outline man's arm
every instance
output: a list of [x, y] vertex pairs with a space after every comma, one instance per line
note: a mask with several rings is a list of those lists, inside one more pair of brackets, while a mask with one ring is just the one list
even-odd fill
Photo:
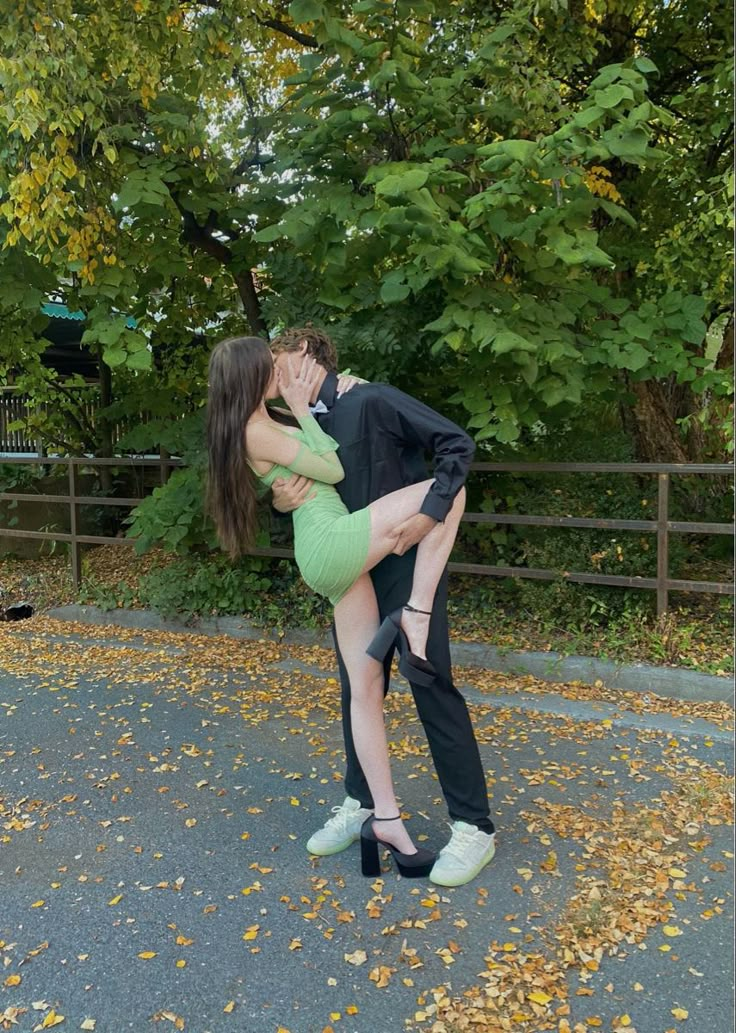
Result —
[[380, 385], [380, 392], [376, 390], [377, 416], [381, 432], [391, 434], [397, 441], [413, 445], [432, 455], [434, 467], [433, 472], [434, 481], [420, 509], [420, 514], [439, 522], [444, 520], [458, 492], [465, 482], [475, 451], [475, 443], [459, 426], [412, 397], [388, 385]]

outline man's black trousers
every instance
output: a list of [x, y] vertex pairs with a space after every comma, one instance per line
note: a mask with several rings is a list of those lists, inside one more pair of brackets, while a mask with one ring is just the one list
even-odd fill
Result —
[[[477, 744], [465, 701], [452, 682], [447, 614], [447, 571], [445, 571], [436, 593], [427, 646], [427, 657], [438, 671], [432, 687], [411, 686], [418, 713], [424, 729], [451, 820], [461, 820], [475, 825], [488, 833], [495, 830], [490, 818], [486, 784]], [[390, 555], [371, 571], [381, 619], [405, 604], [410, 596], [416, 552], [414, 548], [403, 556]], [[336, 647], [342, 691], [342, 714], [347, 763], [345, 786], [347, 794], [360, 802], [363, 807], [372, 808], [373, 800], [354, 748], [350, 715], [350, 685], [336, 640]], [[388, 691], [392, 652], [386, 659], [384, 694]]]

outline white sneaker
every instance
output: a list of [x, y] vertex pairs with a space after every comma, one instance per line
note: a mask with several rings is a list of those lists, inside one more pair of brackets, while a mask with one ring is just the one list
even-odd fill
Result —
[[475, 878], [479, 873], [492, 859], [495, 853], [495, 833], [488, 834], [471, 824], [461, 821], [457, 821], [452, 824], [452, 835], [450, 841], [441, 851], [429, 875], [430, 881], [441, 886], [454, 887], [463, 885]]
[[348, 796], [341, 806], [331, 808], [333, 815], [307, 842], [307, 849], [310, 853], [320, 856], [328, 856], [343, 851], [359, 838], [362, 824], [374, 811], [361, 807], [360, 802]]

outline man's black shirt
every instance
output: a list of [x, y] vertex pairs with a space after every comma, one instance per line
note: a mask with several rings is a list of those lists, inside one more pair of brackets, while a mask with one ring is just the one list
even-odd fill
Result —
[[337, 398], [337, 377], [329, 372], [319, 393], [319, 400], [329, 411], [314, 413], [322, 429], [339, 442], [339, 457], [345, 471], [345, 478], [335, 486], [350, 512], [363, 508], [373, 501], [403, 487], [428, 478], [426, 455], [432, 455], [434, 481], [419, 511], [438, 521], [444, 520], [456, 495], [465, 482], [475, 448], [473, 441], [461, 428], [410, 396], [386, 384], [361, 384]]

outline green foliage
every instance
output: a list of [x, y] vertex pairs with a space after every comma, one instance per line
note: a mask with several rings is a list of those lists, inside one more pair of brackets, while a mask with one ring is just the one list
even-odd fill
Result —
[[[207, 354], [213, 338], [249, 327], [255, 333], [310, 319], [333, 330], [346, 364], [372, 378], [386, 378], [447, 409], [489, 448], [527, 445], [540, 425], [553, 429], [600, 397], [633, 408], [641, 384], [663, 385], [672, 410], [662, 433], [699, 449], [712, 427], [710, 457], [722, 451], [730, 386], [725, 348], [705, 341], [730, 307], [732, 158], [730, 29], [725, 8], [693, 2], [632, 6], [627, 0], [571, 5], [552, 0], [515, 0], [511, 4], [441, 3], [437, 0], [297, 1], [275, 13], [268, 2], [202, 4], [61, 0], [50, 9], [33, 1], [9, 9], [0, 46], [0, 307], [4, 336], [0, 381], [11, 374], [38, 399], [30, 429], [68, 451], [101, 450], [112, 422], [151, 414], [150, 434], [138, 427], [128, 442], [160, 442], [180, 416], [198, 412], [205, 395]], [[112, 399], [93, 428], [63, 399], [65, 385], [41, 363], [42, 299], [61, 289], [67, 303], [88, 313], [83, 345], [99, 352], [111, 376]]]
[[154, 545], [161, 545], [166, 551], [182, 555], [202, 546], [213, 551], [218, 546], [214, 529], [205, 516], [203, 504], [203, 486], [201, 473], [196, 467], [173, 471], [165, 485], [155, 488], [150, 496], [137, 506], [126, 521], [129, 525], [127, 536], [135, 539], [135, 549], [138, 554], [144, 553]]
[[271, 580], [263, 574], [264, 562], [251, 558], [234, 565], [223, 556], [219, 555], [204, 559], [200, 557], [184, 557], [164, 567], [155, 568], [141, 579], [139, 594], [141, 601], [166, 616], [222, 614], [220, 615], [242, 615], [257, 605], [271, 587]]
[[[560, 579], [551, 582], [527, 579], [491, 581], [476, 590], [485, 594], [486, 606], [496, 605], [501, 598], [507, 607], [552, 626], [586, 629], [637, 615], [643, 620], [655, 613], [655, 594], [646, 590], [571, 583], [562, 578], [563, 571], [649, 578], [656, 576], [656, 535], [650, 532], [525, 526], [498, 524], [463, 524], [456, 557], [466, 562], [556, 570]], [[625, 520], [657, 520], [657, 481], [652, 475], [570, 473], [566, 474], [493, 473], [470, 476], [468, 508], [478, 512]], [[494, 457], [499, 463], [507, 459], [535, 462], [632, 462], [631, 441], [616, 425], [615, 413], [601, 404], [585, 417], [559, 428], [553, 436], [543, 435], [520, 455], [516, 451]], [[670, 520], [693, 519], [693, 493], [702, 501], [698, 520], [729, 522], [732, 518], [732, 503], [709, 481], [673, 477], [670, 501]], [[721, 580], [708, 573], [713, 564], [722, 568], [726, 558], [719, 536], [708, 536], [703, 543], [692, 536], [670, 535], [670, 575], [701, 580]], [[584, 431], [593, 422], [600, 430], [595, 436]]]

